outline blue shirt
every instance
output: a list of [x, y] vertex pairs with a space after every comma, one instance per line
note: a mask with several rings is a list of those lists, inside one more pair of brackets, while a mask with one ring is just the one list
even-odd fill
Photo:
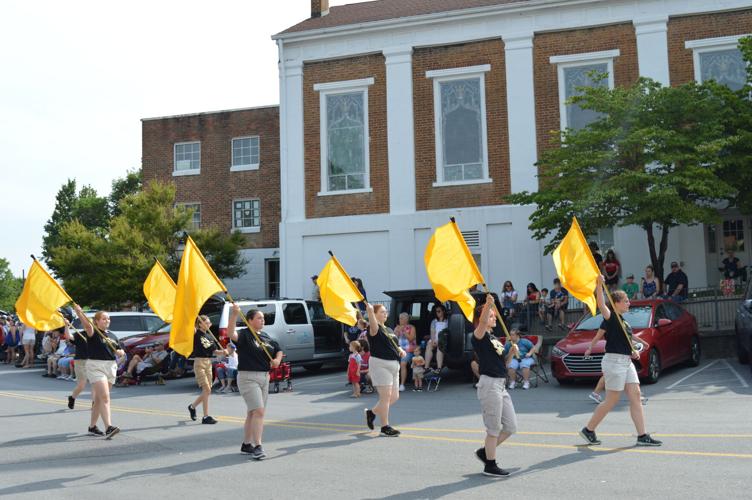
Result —
[[[534, 347], [533, 343], [529, 339], [522, 338], [517, 342], [520, 358], [522, 358]], [[509, 352], [511, 344], [511, 341], [506, 341], [504, 348], [504, 353], [506, 356]]]

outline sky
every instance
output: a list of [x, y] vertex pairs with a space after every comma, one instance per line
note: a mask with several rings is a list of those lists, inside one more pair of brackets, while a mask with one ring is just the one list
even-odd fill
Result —
[[[0, 194], [0, 257], [9, 260], [11, 271], [18, 276], [31, 265], [30, 253], [40, 257], [44, 226], [53, 212], [57, 191], [70, 178], [76, 179], [78, 186], [91, 185], [103, 196], [109, 194], [112, 181], [141, 166], [141, 118], [279, 104], [277, 47], [271, 36], [309, 17], [311, 0], [217, 0], [213, 2], [190, 0], [133, 0], [126, 2], [79, 0], [1, 0], [0, 5]], [[359, 2], [355, 0], [330, 0], [330, 7]]]

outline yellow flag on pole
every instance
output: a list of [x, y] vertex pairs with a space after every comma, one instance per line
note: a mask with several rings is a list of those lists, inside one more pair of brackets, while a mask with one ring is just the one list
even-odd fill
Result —
[[573, 217], [572, 225], [567, 234], [553, 253], [553, 260], [562, 286], [572, 295], [588, 306], [593, 317], [596, 313], [596, 300], [594, 295], [598, 277], [600, 273], [576, 218]]
[[333, 254], [319, 274], [317, 280], [324, 309], [327, 315], [336, 320], [351, 326], [355, 325], [357, 321], [357, 310], [351, 303], [363, 301], [364, 298], [335, 256]]
[[176, 284], [157, 259], [143, 285], [143, 292], [146, 297], [150, 307], [162, 320], [168, 323], [172, 322], [175, 303], [176, 289]]
[[227, 289], [211, 268], [189, 235], [186, 242], [181, 262], [177, 284], [170, 337], [170, 347], [181, 355], [188, 357], [193, 351], [194, 328], [196, 319], [204, 303], [214, 294], [223, 291], [227, 293]]
[[443, 302], [451, 300], [457, 302], [467, 319], [472, 322], [475, 305], [475, 300], [467, 290], [484, 281], [481, 274], [455, 222], [453, 221], [436, 229], [429, 242], [425, 252], [424, 258], [427, 275], [437, 298]]
[[64, 290], [47, 272], [38, 262], [34, 260], [27, 276], [22, 293], [16, 301], [15, 308], [20, 320], [25, 324], [41, 331], [53, 330], [64, 326], [64, 320], [57, 308], [73, 301]]

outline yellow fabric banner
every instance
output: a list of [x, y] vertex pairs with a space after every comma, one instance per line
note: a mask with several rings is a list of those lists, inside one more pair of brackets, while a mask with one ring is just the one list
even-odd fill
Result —
[[331, 318], [351, 326], [355, 325], [357, 321], [357, 310], [351, 303], [363, 301], [364, 298], [334, 255], [329, 260], [319, 274], [317, 281], [319, 287], [321, 299], [326, 313]]
[[573, 217], [572, 226], [563, 240], [553, 253], [553, 260], [562, 286], [572, 295], [588, 306], [593, 316], [595, 316], [597, 307], [596, 300], [594, 295], [598, 277], [600, 273], [576, 218]]
[[222, 291], [227, 292], [226, 288], [213, 271], [189, 235], [186, 242], [181, 262], [177, 284], [173, 314], [173, 320], [170, 335], [170, 347], [181, 355], [188, 357], [193, 352], [193, 342], [195, 330], [195, 321], [204, 303], [214, 294]]
[[467, 319], [472, 322], [475, 305], [475, 300], [467, 290], [484, 281], [481, 274], [455, 222], [451, 222], [436, 229], [429, 242], [425, 252], [424, 258], [427, 275], [437, 298], [443, 302], [451, 300], [457, 302]]
[[73, 300], [70, 297], [36, 260], [34, 260], [28, 274], [21, 294], [15, 304], [16, 312], [23, 323], [34, 328], [39, 331], [50, 331], [64, 326], [64, 319], [57, 309]]
[[143, 285], [143, 291], [151, 309], [164, 321], [168, 323], [172, 322], [175, 303], [176, 289], [176, 284], [158, 260], [152, 268]]

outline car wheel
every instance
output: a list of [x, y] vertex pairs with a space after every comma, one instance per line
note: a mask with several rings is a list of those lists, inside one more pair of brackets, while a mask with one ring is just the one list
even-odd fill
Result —
[[701, 356], [701, 349], [699, 339], [697, 336], [693, 336], [691, 340], [690, 351], [690, 358], [688, 361], [688, 366], [697, 366], [700, 364]]
[[749, 354], [742, 344], [741, 339], [741, 335], [737, 329], [736, 336], [737, 354], [739, 363], [744, 364], [749, 363]]
[[575, 382], [571, 379], [557, 378], [557, 382], [561, 385], [571, 385]]
[[304, 368], [308, 371], [313, 372], [317, 372], [322, 368], [323, 364], [324, 363], [316, 363], [314, 364], [304, 365]]
[[649, 352], [648, 369], [648, 375], [646, 381], [647, 383], [652, 384], [656, 383], [660, 377], [661, 369], [661, 365], [660, 356], [657, 350], [654, 348]]

